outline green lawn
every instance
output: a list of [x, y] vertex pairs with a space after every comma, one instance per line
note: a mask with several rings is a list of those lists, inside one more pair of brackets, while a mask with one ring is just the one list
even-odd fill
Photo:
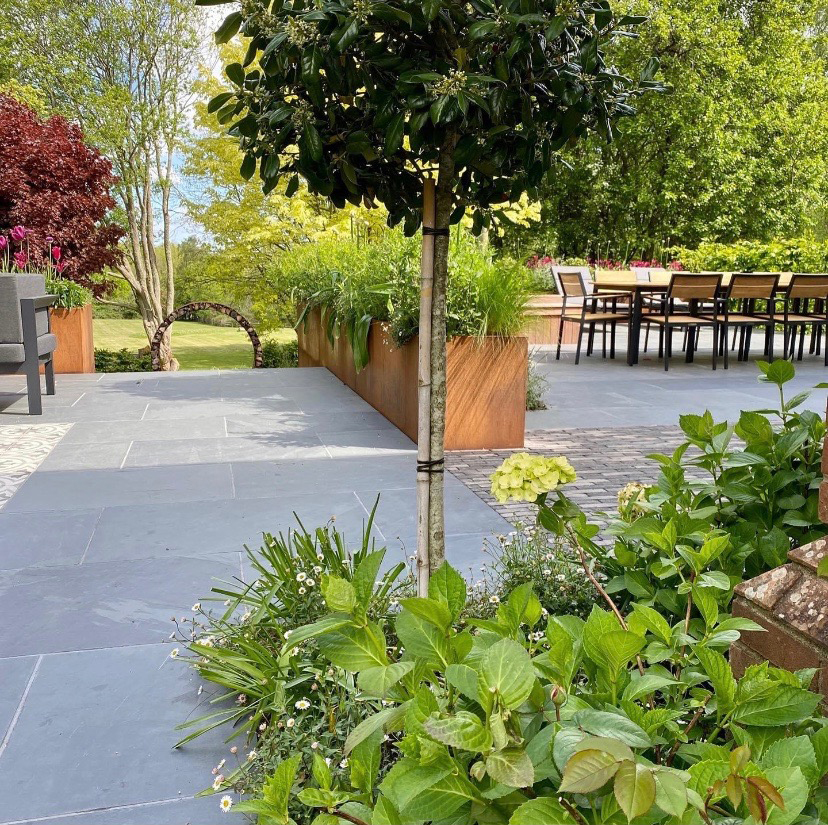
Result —
[[[239, 327], [217, 327], [193, 322], [177, 321], [171, 327], [173, 349], [182, 369], [196, 370], [217, 368], [224, 369], [252, 367], [252, 348], [248, 335]], [[94, 323], [94, 346], [99, 349], [119, 350], [124, 348], [135, 351], [147, 345], [147, 340], [140, 320], [96, 319]], [[262, 336], [272, 340], [287, 341], [296, 337], [294, 331], [288, 327]]]

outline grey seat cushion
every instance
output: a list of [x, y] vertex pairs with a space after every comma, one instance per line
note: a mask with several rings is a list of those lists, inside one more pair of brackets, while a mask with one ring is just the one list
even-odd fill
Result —
[[[0, 344], [0, 363], [11, 364], [19, 364], [25, 362], [25, 352], [23, 344]], [[38, 355], [41, 356], [51, 353], [57, 348], [57, 340], [54, 334], [46, 334], [38, 337], [37, 341], [38, 347]]]

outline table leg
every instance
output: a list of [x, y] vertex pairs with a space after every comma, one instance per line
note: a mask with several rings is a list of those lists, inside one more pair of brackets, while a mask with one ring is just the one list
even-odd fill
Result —
[[639, 343], [643, 303], [643, 297], [640, 290], [633, 291], [632, 306], [632, 311], [629, 326], [627, 357], [628, 366], [632, 366], [638, 363], [639, 357]]

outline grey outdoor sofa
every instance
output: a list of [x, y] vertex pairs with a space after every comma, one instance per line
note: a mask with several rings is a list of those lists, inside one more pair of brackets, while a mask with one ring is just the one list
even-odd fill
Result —
[[10, 275], [0, 273], [0, 373], [26, 373], [27, 383], [29, 414], [42, 415], [40, 365], [44, 365], [46, 391], [48, 395], [55, 395], [53, 354], [57, 346], [57, 339], [51, 332], [49, 307], [54, 304], [55, 296], [47, 295], [44, 276], [33, 274]]

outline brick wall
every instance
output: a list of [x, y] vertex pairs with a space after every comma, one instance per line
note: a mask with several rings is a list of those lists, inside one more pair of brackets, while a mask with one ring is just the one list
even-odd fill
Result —
[[[789, 563], [736, 586], [732, 614], [751, 619], [765, 628], [765, 632], [743, 632], [740, 640], [731, 646], [731, 661], [735, 673], [740, 676], [748, 666], [767, 660], [773, 665], [792, 670], [814, 667], [818, 670], [811, 687], [824, 695], [828, 706], [828, 579], [817, 577], [817, 564], [828, 552], [828, 539], [822, 539], [789, 552]], [[823, 479], [820, 489], [820, 519], [828, 524], [828, 440], [825, 442], [822, 461]]]

